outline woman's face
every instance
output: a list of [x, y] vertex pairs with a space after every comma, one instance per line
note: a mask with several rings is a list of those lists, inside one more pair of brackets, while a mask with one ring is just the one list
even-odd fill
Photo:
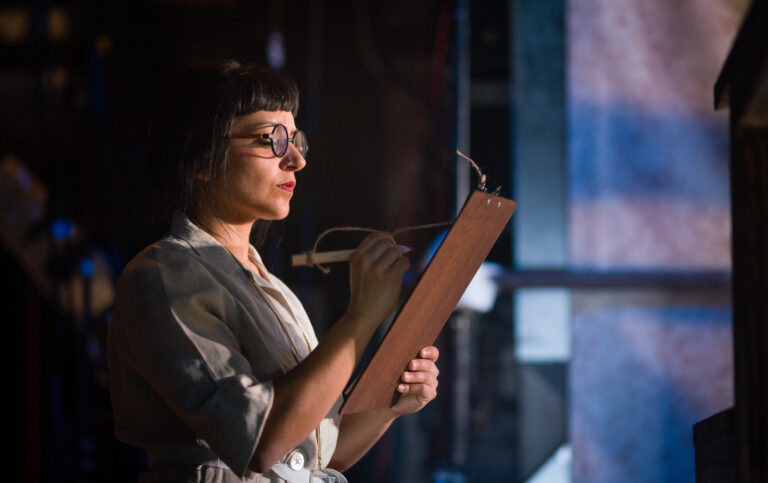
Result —
[[275, 124], [282, 124], [287, 128], [290, 138], [295, 135], [296, 127], [293, 115], [285, 111], [259, 111], [240, 117], [235, 120], [230, 141], [230, 162], [226, 178], [222, 180], [217, 188], [224, 195], [220, 197], [225, 204], [225, 215], [233, 222], [248, 222], [256, 219], [275, 220], [285, 218], [289, 212], [289, 203], [296, 185], [295, 173], [305, 167], [306, 161], [293, 144], [289, 142], [287, 152], [281, 157], [275, 156], [269, 143], [265, 143], [261, 135], [272, 133]]

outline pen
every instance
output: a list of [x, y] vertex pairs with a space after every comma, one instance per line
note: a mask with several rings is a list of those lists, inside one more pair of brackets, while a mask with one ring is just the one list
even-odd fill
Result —
[[[321, 252], [317, 252], [312, 255], [312, 262], [310, 262], [310, 252], [305, 252], [300, 254], [292, 255], [292, 266], [309, 266], [311, 263], [320, 264], [349, 261], [355, 250], [353, 249], [348, 250], [341, 250]], [[412, 251], [412, 247], [400, 245], [396, 245], [402, 254]]]

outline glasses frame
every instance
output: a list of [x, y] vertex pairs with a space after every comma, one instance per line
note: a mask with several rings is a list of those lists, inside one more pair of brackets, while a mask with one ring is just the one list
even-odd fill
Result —
[[[306, 134], [301, 130], [297, 129], [292, 137], [288, 137], [288, 129], [284, 124], [278, 123], [266, 123], [255, 126], [254, 130], [263, 127], [273, 126], [272, 132], [257, 134], [252, 133], [234, 134], [230, 136], [233, 139], [259, 139], [268, 141], [272, 151], [276, 157], [283, 157], [287, 152], [289, 143], [294, 145], [301, 155], [305, 157], [308, 150], [308, 144]], [[276, 150], [275, 134], [278, 129], [284, 129], [287, 142], [281, 153]], [[304, 146], [303, 153], [301, 148], [296, 145], [296, 139], [300, 136], [304, 138]]]

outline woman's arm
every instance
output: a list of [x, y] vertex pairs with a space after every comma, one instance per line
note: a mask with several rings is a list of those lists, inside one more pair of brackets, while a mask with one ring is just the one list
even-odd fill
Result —
[[409, 266], [408, 260], [402, 256], [391, 237], [385, 234], [379, 233], [368, 236], [360, 245], [350, 260], [350, 281], [351, 297], [348, 311], [326, 334], [312, 353], [292, 370], [274, 382], [274, 396], [272, 406], [250, 465], [253, 470], [262, 473], [266, 471], [285, 454], [307, 437], [327, 414], [338, 398], [360, 359], [369, 340], [382, 320], [387, 317], [395, 305], [399, 295], [402, 276]]
[[419, 354], [419, 358], [412, 360], [408, 366], [409, 371], [404, 372], [402, 378], [403, 383], [398, 385], [397, 389], [401, 394], [396, 403], [388, 409], [352, 414], [343, 416], [336, 448], [329, 466], [339, 471], [343, 471], [355, 464], [380, 438], [388, 428], [393, 420], [402, 415], [409, 414], [419, 411], [435, 397], [438, 383], [437, 377], [439, 373], [435, 363], [439, 355], [438, 349], [433, 346], [422, 348]]

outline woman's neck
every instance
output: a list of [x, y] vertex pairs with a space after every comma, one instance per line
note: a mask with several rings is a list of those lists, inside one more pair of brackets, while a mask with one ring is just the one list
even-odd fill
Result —
[[194, 217], [195, 222], [198, 226], [209, 234], [228, 250], [229, 250], [236, 259], [246, 266], [251, 266], [249, 256], [250, 234], [255, 220], [247, 222], [227, 222], [209, 213], [201, 213]]

